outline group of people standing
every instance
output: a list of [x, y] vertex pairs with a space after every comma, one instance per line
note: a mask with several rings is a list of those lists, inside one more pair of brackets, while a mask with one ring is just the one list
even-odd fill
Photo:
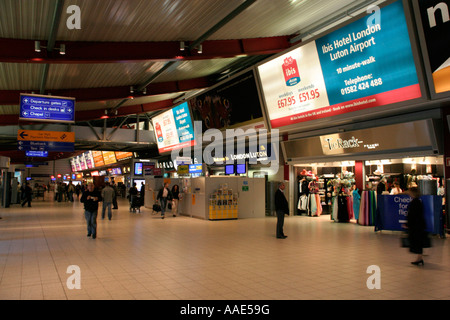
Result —
[[171, 209], [173, 215], [175, 218], [178, 210], [178, 206], [180, 198], [180, 194], [179, 187], [178, 185], [174, 185], [171, 190], [170, 188], [169, 190], [169, 184], [164, 182], [164, 186], [159, 190], [157, 197], [157, 201], [161, 202], [160, 203], [161, 209], [161, 218], [163, 219], [165, 218], [166, 206], [168, 206], [168, 209]]
[[[102, 219], [104, 219], [107, 210], [108, 219], [111, 220], [112, 216], [112, 207], [117, 210], [117, 192], [107, 181], [104, 188], [100, 191], [96, 189], [93, 183], [88, 183], [86, 188], [83, 192], [80, 200], [84, 205], [84, 212], [87, 225], [87, 236], [96, 239], [97, 235], [97, 219], [99, 202], [103, 202], [102, 211]], [[171, 190], [168, 183], [165, 183], [163, 187], [158, 191], [157, 199], [160, 203], [161, 207], [161, 216], [164, 220], [167, 205], [172, 212], [174, 217], [177, 215], [178, 203], [180, 199], [179, 185], [174, 185]], [[137, 195], [137, 189], [135, 184], [130, 189], [130, 200], [132, 195]], [[145, 187], [141, 187], [141, 197], [144, 197], [143, 191]]]

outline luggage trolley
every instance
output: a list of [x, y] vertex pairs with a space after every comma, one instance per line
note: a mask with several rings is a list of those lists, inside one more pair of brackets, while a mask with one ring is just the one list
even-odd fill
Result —
[[132, 195], [131, 197], [130, 206], [130, 212], [136, 213], [138, 210], [140, 214], [140, 207], [142, 206], [142, 202], [141, 197], [136, 195]]

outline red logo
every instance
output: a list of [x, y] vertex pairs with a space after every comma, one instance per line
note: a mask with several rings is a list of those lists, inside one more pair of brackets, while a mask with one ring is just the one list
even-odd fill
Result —
[[297, 63], [296, 59], [291, 58], [293, 57], [289, 57], [284, 60], [284, 64], [282, 66], [284, 76], [286, 83], [287, 86], [292, 86], [296, 85], [301, 81]]

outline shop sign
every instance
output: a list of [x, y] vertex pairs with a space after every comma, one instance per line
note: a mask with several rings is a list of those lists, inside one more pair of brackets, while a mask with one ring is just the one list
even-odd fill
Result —
[[282, 143], [285, 150], [287, 159], [293, 159], [317, 157], [333, 155], [362, 154], [378, 151], [393, 152], [397, 153], [402, 151], [421, 150], [437, 150], [437, 146], [433, 145], [434, 140], [431, 135], [433, 128], [432, 124], [427, 120], [398, 124], [381, 127], [351, 131], [316, 137], [287, 141]]
[[278, 128], [303, 122], [331, 117], [348, 113], [419, 98], [423, 96], [420, 86], [404, 9], [402, 1], [397, 1], [378, 10], [372, 15], [366, 16], [318, 39], [304, 44], [257, 67], [271, 128]]
[[179, 165], [177, 168], [177, 174], [180, 175], [188, 175], [189, 173], [189, 165]]
[[[212, 162], [207, 154], [204, 154], [204, 162], [209, 163], [219, 164], [240, 162], [241, 163], [247, 161], [253, 164], [270, 161], [272, 160], [276, 160], [275, 152], [273, 152], [274, 149], [270, 143], [266, 144], [261, 144], [254, 148], [255, 150], [247, 146], [239, 148], [239, 147], [235, 148], [229, 153], [222, 157], [212, 157]], [[239, 152], [241, 148], [244, 152]]]

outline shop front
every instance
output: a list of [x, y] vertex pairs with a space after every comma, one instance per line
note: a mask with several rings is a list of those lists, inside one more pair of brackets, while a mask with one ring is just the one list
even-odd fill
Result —
[[438, 139], [440, 127], [435, 121], [428, 119], [337, 133], [281, 142], [283, 152], [291, 169], [291, 176], [295, 177], [291, 184], [294, 195], [293, 212], [298, 215], [317, 216], [328, 214], [331, 220], [338, 222], [353, 222], [365, 226], [374, 226], [376, 230], [402, 230], [405, 222], [406, 207], [410, 200], [408, 195], [401, 194], [416, 185], [420, 189], [426, 209], [426, 215], [429, 222], [429, 232], [441, 234], [443, 229], [443, 198], [444, 163], [440, 144]]

